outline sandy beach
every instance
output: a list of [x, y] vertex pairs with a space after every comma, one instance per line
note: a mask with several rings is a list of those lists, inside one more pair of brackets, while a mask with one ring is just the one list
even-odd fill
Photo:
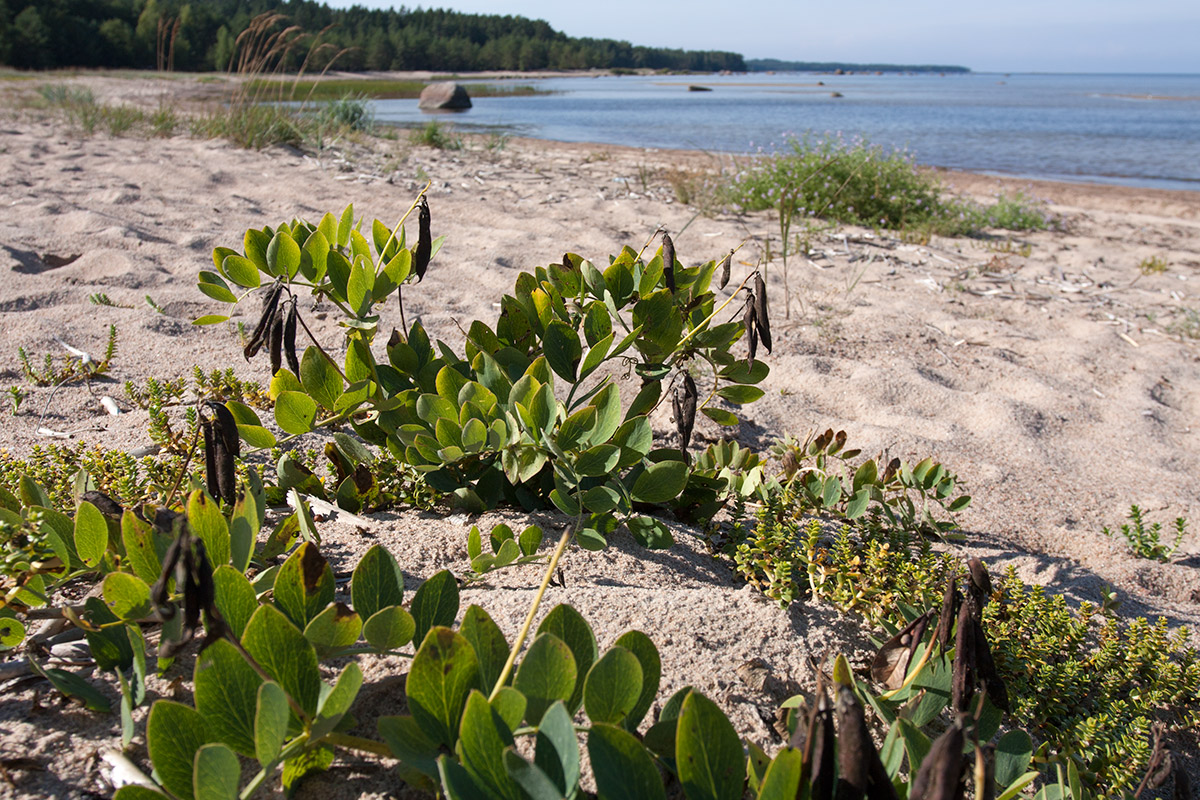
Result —
[[[789, 256], [785, 296], [783, 262], [777, 257], [766, 267], [776, 334], [764, 399], [745, 409], [736, 440], [763, 451], [783, 434], [845, 429], [853, 447], [915, 461], [930, 455], [957, 475], [974, 502], [960, 517], [965, 541], [950, 548], [1072, 599], [1099, 604], [1110, 586], [1122, 602], [1121, 612], [1195, 628], [1200, 619], [1200, 193], [1043, 182], [946, 172], [939, 175], [950, 190], [987, 202], [998, 192], [1024, 190], [1044, 199], [1059, 223], [1053, 231], [908, 242], [889, 232], [842, 226], [814, 234], [807, 253]], [[148, 446], [147, 413], [131, 405], [121, 385], [227, 367], [266, 385], [266, 366], [244, 362], [234, 324], [198, 329], [191, 320], [221, 310], [194, 285], [216, 246], [239, 246], [245, 230], [296, 217], [315, 220], [352, 202], [358, 214], [394, 223], [428, 179], [434, 234], [448, 237], [424, 281], [405, 295], [406, 314], [455, 347], [473, 318], [492, 322], [519, 271], [558, 261], [566, 250], [603, 264], [626, 244], [638, 250], [661, 225], [672, 232], [680, 261], [701, 264], [743, 243], [744, 263], [778, 251], [778, 223], [769, 213], [705, 216], [677, 199], [671, 176], [722, 167], [710, 154], [510, 139], [498, 148], [468, 137], [462, 150], [437, 150], [382, 138], [345, 141], [317, 154], [282, 147], [250, 152], [218, 140], [88, 137], [39, 112], [11, 107], [0, 118], [0, 391], [17, 384], [27, 393], [18, 414], [0, 413], [0, 446], [20, 457], [39, 445], [80, 442], [129, 450]], [[740, 582], [693, 531], [672, 522], [677, 547], [649, 554], [621, 535], [605, 553], [568, 552], [562, 588], [553, 588], [542, 611], [569, 601], [593, 623], [602, 649], [630, 627], [649, 632], [664, 657], [660, 702], [678, 687], [693, 684], [722, 706], [745, 738], [777, 747], [771, 723], [777, 701], [738, 670], [757, 656], [777, 678], [812, 688], [812, 661], [842, 651], [858, 664], [870, 656], [869, 630], [824, 604], [797, 602], [785, 611]], [[0, 703], [0, 753], [33, 757], [45, 766], [0, 789], [0, 796], [82, 797], [109, 793], [97, 752], [120, 744], [120, 721], [63, 704], [42, 685], [9, 692]], [[340, 574], [374, 543], [386, 544], [404, 569], [409, 592], [438, 569], [465, 570], [468, 528], [529, 519], [509, 511], [472, 517], [400, 510], [379, 514], [365, 530], [335, 520], [325, 524], [323, 551]], [[25, 385], [16, 354], [66, 356], [59, 340], [94, 354], [102, 353], [110, 324], [118, 328], [117, 354], [105, 378], [52, 389]], [[1138, 558], [1101, 529], [1121, 525], [1132, 503], [1165, 525], [1184, 516], [1194, 525], [1170, 564]], [[398, 797], [398, 780], [378, 763], [350, 760], [306, 782], [301, 797]], [[530, 566], [463, 592], [463, 602], [484, 605], [511, 638], [525, 613], [540, 571]], [[402, 702], [400, 658], [364, 661], [368, 682], [358, 706], [361, 731]], [[153, 105], [169, 87], [165, 81], [77, 78], [100, 98]], [[332, 314], [312, 330], [336, 349], [340, 337]], [[150, 682], [149, 700], [181, 691], [169, 678]], [[699, 443], [716, 440], [722, 429], [698, 423]], [[130, 756], [149, 769], [141, 733]], [[1200, 760], [1194, 749], [1187, 766], [1199, 786]], [[658, 411], [656, 432], [672, 429], [666, 410]], [[112, 417], [100, 402], [112, 396], [123, 413]], [[389, 304], [380, 330], [400, 324]], [[538, 520], [551, 532], [563, 519], [548, 514]], [[39, 426], [68, 434], [64, 441], [38, 434]], [[1162, 259], [1162, 271], [1142, 271], [1149, 259]], [[115, 697], [109, 676], [94, 681]], [[91, 302], [101, 292], [115, 305]]]

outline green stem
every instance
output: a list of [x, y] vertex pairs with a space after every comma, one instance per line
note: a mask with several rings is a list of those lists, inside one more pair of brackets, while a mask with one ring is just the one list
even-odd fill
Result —
[[564, 552], [573, 532], [577, 529], [580, 523], [581, 517], [576, 520], [576, 524], [565, 529], [547, 567], [543, 579], [522, 627], [519, 632], [500, 675], [497, 680], [489, 697], [489, 702], [494, 699], [505, 685], [513, 669], [517, 655], [527, 638], [537, 611], [560, 559]]
[[283, 748], [277, 758], [264, 766], [244, 788], [239, 795], [239, 800], [248, 800], [274, 772], [277, 765], [302, 751], [308, 743], [308, 734], [303, 734]]
[[323, 737], [325, 741], [332, 745], [348, 749], [366, 752], [389, 758], [394, 757], [391, 751], [385, 744], [369, 739], [348, 734], [333, 732]]

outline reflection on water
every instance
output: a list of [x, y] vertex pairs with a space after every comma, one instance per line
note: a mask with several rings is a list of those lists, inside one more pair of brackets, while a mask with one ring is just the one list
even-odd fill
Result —
[[[914, 152], [921, 164], [1028, 176], [1200, 190], [1200, 75], [858, 75], [756, 74], [728, 76], [637, 76], [547, 79], [536, 84], [552, 94], [475, 99], [471, 110], [440, 119], [464, 130], [492, 131], [564, 141], [743, 153], [776, 148], [789, 135], [836, 133]], [[374, 103], [378, 122], [417, 126], [432, 118], [417, 109], [417, 100], [384, 100]], [[688, 85], [704, 86], [714, 91], [688, 91]]]

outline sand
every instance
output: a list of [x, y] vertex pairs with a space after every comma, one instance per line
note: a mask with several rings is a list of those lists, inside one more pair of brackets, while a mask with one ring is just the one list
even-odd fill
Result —
[[[745, 410], [737, 439], [762, 450], [783, 434], [843, 428], [854, 446], [915, 461], [930, 455], [953, 471], [975, 501], [960, 517], [966, 539], [952, 550], [984, 558], [995, 573], [1013, 565], [1022, 579], [1094, 604], [1112, 586], [1126, 614], [1166, 618], [1171, 627], [1200, 624], [1200, 535], [1192, 530], [1170, 564], [1137, 558], [1101, 529], [1118, 526], [1135, 502], [1155, 521], [1197, 517], [1200, 300], [1200, 193], [1050, 183], [943, 172], [947, 186], [985, 202], [997, 191], [1028, 190], [1045, 199], [1061, 226], [1053, 231], [907, 243], [892, 234], [843, 226], [813, 235], [809, 253], [788, 258], [789, 305], [779, 258], [767, 266], [776, 341], [764, 399]], [[23, 383], [15, 352], [64, 354], [55, 338], [98, 355], [111, 323], [119, 328], [118, 352], [108, 378], [57, 390], [31, 388], [18, 415], [0, 414], [0, 445], [18, 455], [56, 440], [37, 435], [39, 424], [81, 441], [125, 450], [147, 446], [146, 413], [131, 406], [120, 385], [226, 367], [265, 383], [263, 364], [246, 365], [231, 329], [192, 327], [193, 318], [220, 310], [194, 287], [215, 246], [237, 246], [245, 229], [299, 217], [315, 220], [352, 202], [359, 214], [394, 222], [429, 177], [434, 232], [448, 237], [422, 285], [405, 293], [407, 314], [454, 346], [471, 319], [491, 320], [518, 273], [575, 251], [600, 264], [626, 244], [640, 248], [660, 224], [673, 232], [679, 259], [689, 264], [714, 259], [746, 240], [745, 261], [758, 260], [767, 236], [778, 254], [778, 224], [768, 213], [704, 216], [677, 200], [668, 175], [716, 166], [708, 155], [511, 139], [498, 150], [471, 138], [460, 151], [438, 151], [389, 140], [346, 142], [318, 154], [280, 147], [253, 153], [216, 140], [86, 137], [27, 109], [0, 113], [0, 388]], [[630, 627], [649, 632], [664, 656], [662, 698], [690, 682], [721, 704], [745, 737], [772, 746], [775, 699], [745, 683], [736, 668], [758, 656], [776, 677], [812, 687], [814, 661], [833, 651], [865, 659], [871, 632], [820, 603], [797, 603], [784, 611], [740, 583], [691, 530], [673, 524], [678, 547], [650, 554], [619, 535], [605, 553], [568, 552], [564, 588], [553, 588], [542, 610], [569, 601], [593, 622], [602, 648]], [[81, 797], [109, 791], [96, 752], [119, 744], [119, 719], [66, 708], [42, 685], [9, 691], [0, 710], [0, 755], [33, 757], [44, 770], [16, 772], [15, 794]], [[412, 589], [439, 568], [464, 572], [469, 525], [526, 524], [526, 517], [507, 512], [474, 517], [401, 511], [379, 515], [365, 530], [330, 521], [323, 550], [341, 573], [376, 541], [394, 552]], [[464, 592], [463, 604], [483, 604], [511, 638], [521, 621], [539, 573], [528, 567]], [[383, 765], [350, 760], [306, 784], [302, 797], [391, 796], [399, 784]], [[402, 661], [369, 661], [360, 730], [369, 735], [379, 714], [397, 712]], [[181, 82], [85, 79], [98, 96], [151, 104]], [[1155, 256], [1166, 262], [1162, 272], [1143, 275], [1138, 265]], [[335, 344], [338, 333], [331, 317], [313, 331]], [[155, 678], [150, 699], [181, 690]], [[99, 403], [107, 394], [126, 412], [114, 418]], [[148, 768], [140, 733], [130, 757]], [[699, 426], [701, 443], [718, 436], [718, 428]], [[563, 523], [549, 514], [541, 519], [549, 532]], [[380, 327], [397, 324], [390, 304]], [[105, 293], [117, 307], [88, 301]], [[112, 682], [95, 678], [115, 699]]]

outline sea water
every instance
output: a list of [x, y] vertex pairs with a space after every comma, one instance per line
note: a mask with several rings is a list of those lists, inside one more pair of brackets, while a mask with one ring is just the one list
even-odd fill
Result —
[[[467, 131], [493, 131], [554, 140], [657, 148], [749, 153], [779, 149], [789, 137], [836, 135], [911, 152], [920, 164], [1025, 177], [1200, 190], [1200, 75], [934, 74], [835, 75], [808, 73], [752, 73], [720, 76], [614, 76], [516, 80], [545, 92], [537, 95], [475, 98], [472, 110], [437, 119]], [[385, 100], [373, 104], [377, 121], [415, 127], [434, 117], [418, 110], [416, 100]], [[689, 91], [689, 86], [703, 86], [713, 91]]]

